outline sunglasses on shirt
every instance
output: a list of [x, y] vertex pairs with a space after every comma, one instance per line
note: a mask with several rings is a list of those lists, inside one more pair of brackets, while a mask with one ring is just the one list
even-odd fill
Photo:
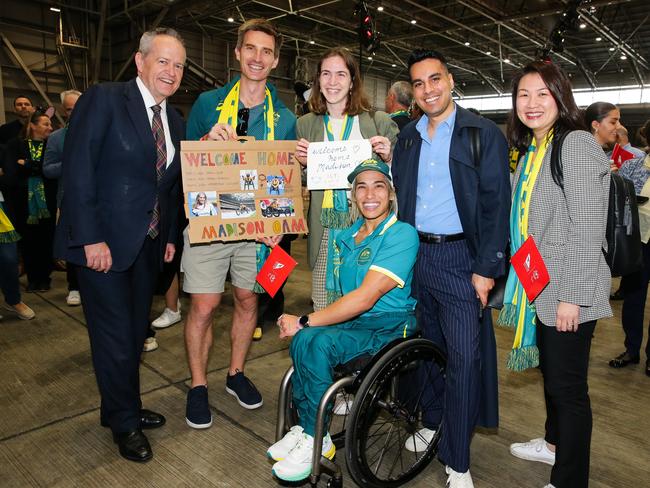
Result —
[[249, 108], [244, 107], [244, 108], [239, 109], [238, 114], [238, 122], [236, 128], [236, 132], [238, 136], [247, 136], [248, 128], [248, 124], [250, 112]]

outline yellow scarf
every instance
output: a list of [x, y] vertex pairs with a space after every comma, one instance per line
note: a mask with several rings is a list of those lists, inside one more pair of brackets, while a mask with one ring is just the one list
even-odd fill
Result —
[[8, 217], [5, 213], [1, 202], [0, 205], [0, 243], [8, 243], [15, 242], [21, 238], [16, 231]]
[[[238, 120], [240, 85], [239, 79], [233, 86], [226, 96], [223, 102], [217, 108], [220, 112], [218, 119], [218, 124], [226, 124], [230, 125], [234, 128], [236, 128]], [[275, 113], [271, 94], [269, 88], [265, 86], [264, 119], [264, 123], [265, 129], [264, 140], [275, 140], [274, 125]]]

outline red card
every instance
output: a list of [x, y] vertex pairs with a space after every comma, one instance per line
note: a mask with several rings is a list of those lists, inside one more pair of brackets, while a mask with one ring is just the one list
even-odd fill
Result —
[[257, 282], [264, 288], [271, 297], [274, 297], [277, 292], [298, 263], [278, 245], [274, 247], [261, 269], [256, 278]]
[[550, 280], [548, 272], [542, 257], [532, 236], [529, 236], [516, 253], [511, 257], [511, 262], [516, 273], [525, 291], [529, 301], [532, 303], [539, 294], [546, 286]]
[[614, 147], [612, 153], [611, 158], [614, 162], [619, 169], [624, 162], [635, 157], [632, 153], [624, 149], [617, 143]]

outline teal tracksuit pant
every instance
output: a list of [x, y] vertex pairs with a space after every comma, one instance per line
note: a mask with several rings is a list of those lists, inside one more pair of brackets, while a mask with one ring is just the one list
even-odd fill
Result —
[[[299, 414], [299, 422], [306, 434], [313, 436], [315, 431], [315, 423], [318, 406], [323, 395], [333, 382], [333, 370], [335, 366], [345, 363], [359, 356], [378, 352], [384, 345], [397, 338], [410, 336], [415, 330], [416, 324], [414, 312], [397, 312], [366, 314], [351, 321], [331, 326], [311, 327], [300, 330], [293, 338], [290, 348], [290, 353], [294, 367], [294, 373], [292, 377], [293, 399]], [[331, 411], [331, 405], [328, 409], [328, 416]]]

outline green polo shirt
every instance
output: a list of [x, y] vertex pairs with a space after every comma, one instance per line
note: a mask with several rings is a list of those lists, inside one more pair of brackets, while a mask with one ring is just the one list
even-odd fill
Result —
[[357, 220], [352, 226], [341, 233], [335, 243], [339, 248], [341, 259], [339, 274], [342, 293], [346, 294], [360, 287], [369, 270], [382, 273], [395, 281], [397, 286], [381, 297], [371, 309], [363, 314], [362, 317], [371, 314], [391, 312], [413, 311], [417, 302], [411, 295], [413, 272], [419, 245], [417, 230], [409, 224], [398, 220], [395, 214], [391, 214], [368, 236], [359, 244], [355, 244], [355, 236], [363, 223], [363, 219]]
[[[187, 140], [198, 140], [210, 131], [213, 126], [217, 123], [220, 112], [216, 109], [225, 99], [230, 90], [240, 78], [236, 77], [224, 87], [202, 93], [195, 102], [190, 114], [187, 125]], [[278, 97], [275, 87], [271, 84], [267, 83], [273, 103], [275, 114], [274, 120], [275, 140], [295, 140], [296, 119], [295, 114], [288, 109]], [[254, 137], [258, 140], [263, 139], [264, 135], [263, 104], [256, 107], [251, 108], [248, 125], [248, 135]], [[244, 106], [240, 102], [239, 109]]]

